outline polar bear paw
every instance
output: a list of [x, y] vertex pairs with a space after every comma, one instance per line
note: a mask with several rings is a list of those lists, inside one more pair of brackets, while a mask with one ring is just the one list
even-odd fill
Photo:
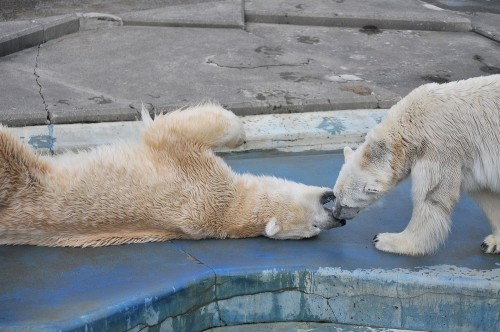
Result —
[[493, 254], [500, 254], [500, 236], [496, 236], [492, 234], [488, 236], [487, 236], [481, 245], [481, 249], [484, 253]]
[[422, 255], [433, 250], [427, 250], [414, 242], [414, 239], [410, 238], [405, 234], [401, 233], [380, 233], [375, 236], [373, 240], [375, 247], [379, 250], [386, 252], [394, 253], [404, 255]]

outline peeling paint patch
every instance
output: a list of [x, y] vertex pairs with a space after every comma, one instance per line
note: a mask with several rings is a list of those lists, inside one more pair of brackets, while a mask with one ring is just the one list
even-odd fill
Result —
[[346, 130], [346, 127], [341, 119], [333, 117], [334, 118], [324, 117], [321, 123], [317, 126], [317, 128], [329, 132], [333, 134], [337, 134], [341, 133]]
[[52, 149], [53, 146], [56, 139], [50, 135], [34, 135], [36, 136], [31, 136], [28, 142], [29, 145], [33, 147], [38, 149], [41, 148]]
[[385, 114], [380, 114], [378, 115], [373, 117], [374, 121], [378, 124], [380, 124], [385, 117]]
[[[155, 309], [153, 305], [153, 298], [145, 298], [145, 310], [144, 314], [146, 321], [147, 325], [154, 325], [159, 323], [160, 310], [155, 310]], [[154, 299], [157, 300], [157, 298]]]

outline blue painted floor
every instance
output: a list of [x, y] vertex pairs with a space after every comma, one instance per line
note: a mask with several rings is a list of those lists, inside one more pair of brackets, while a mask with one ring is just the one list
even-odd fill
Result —
[[[246, 276], [266, 269], [281, 269], [287, 271], [326, 268], [340, 268], [344, 270], [374, 269], [383, 270], [403, 269], [418, 271], [425, 267], [446, 265], [474, 271], [486, 271], [488, 276], [487, 285], [497, 297], [487, 303], [494, 309], [487, 323], [494, 327], [500, 326], [494, 315], [496, 308], [500, 310], [500, 257], [482, 254], [479, 247], [483, 239], [490, 231], [484, 215], [470, 199], [462, 197], [453, 214], [454, 224], [447, 243], [435, 255], [423, 257], [406, 257], [378, 252], [372, 245], [372, 237], [379, 232], [400, 231], [405, 227], [411, 215], [410, 184], [405, 182], [373, 207], [362, 213], [344, 227], [327, 231], [312, 239], [293, 241], [281, 241], [264, 238], [229, 240], [179, 241], [98, 248], [45, 248], [29, 246], [0, 246], [0, 330], [94, 330], [126, 330], [138, 326], [157, 326], [164, 317], [190, 314], [189, 308], [205, 306], [195, 322], [185, 317], [181, 330], [194, 331], [238, 321], [238, 317], [221, 318], [222, 309], [211, 306], [215, 299], [226, 298], [257, 291], [265, 292], [270, 283], [250, 284], [242, 279], [232, 288], [216, 287], [228, 276]], [[226, 158], [235, 171], [279, 176], [308, 184], [332, 187], [342, 163], [341, 156], [330, 154], [288, 154], [250, 153]], [[287, 320], [305, 320], [306, 316], [300, 316]], [[207, 315], [211, 310], [217, 313]]]

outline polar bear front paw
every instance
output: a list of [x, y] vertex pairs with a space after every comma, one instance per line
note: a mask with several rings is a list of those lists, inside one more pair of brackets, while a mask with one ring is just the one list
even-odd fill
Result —
[[416, 243], [415, 244], [414, 239], [410, 238], [405, 234], [401, 233], [380, 233], [374, 237], [373, 242], [376, 248], [381, 251], [399, 254], [406, 255], [422, 255], [428, 252]]
[[481, 249], [484, 253], [493, 254], [500, 254], [500, 241], [499, 237], [492, 234], [488, 236], [487, 236], [481, 245]]

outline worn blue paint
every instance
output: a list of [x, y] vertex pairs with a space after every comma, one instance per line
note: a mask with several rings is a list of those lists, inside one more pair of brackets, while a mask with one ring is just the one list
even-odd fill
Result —
[[318, 125], [318, 128], [326, 131], [332, 134], [339, 134], [345, 131], [347, 129], [346, 128], [343, 122], [340, 118], [323, 117], [323, 118], [322, 122]]
[[54, 137], [50, 135], [33, 135], [35, 136], [31, 136], [28, 142], [29, 145], [36, 149], [52, 149], [55, 141]]
[[34, 135], [29, 138], [28, 144], [34, 148], [37, 149], [48, 149], [50, 153], [50, 154], [54, 154], [53, 147], [54, 149], [54, 144], [56, 141], [56, 139], [54, 135], [54, 126], [53, 124], [49, 124], [47, 125], [48, 131], [48, 135]]
[[[151, 326], [151, 330], [182, 331], [199, 331], [215, 326], [274, 321], [329, 321], [346, 324], [425, 329], [436, 331], [493, 330], [500, 328], [500, 257], [481, 254], [478, 246], [490, 230], [483, 214], [470, 199], [463, 197], [453, 213], [454, 225], [447, 243], [437, 254], [423, 257], [407, 257], [382, 253], [373, 248], [371, 241], [377, 232], [400, 231], [405, 227], [411, 214], [410, 184], [406, 181], [374, 207], [364, 212], [345, 226], [322, 233], [317, 238], [297, 241], [281, 241], [264, 238], [232, 240], [176, 241], [171, 242], [82, 249], [0, 246], [0, 329], [11, 330], [122, 331], [139, 326]], [[342, 156], [329, 154], [275, 155], [248, 153], [227, 158], [235, 171], [279, 176], [313, 185], [332, 187], [342, 162]], [[441, 271], [443, 265], [450, 266]]]

